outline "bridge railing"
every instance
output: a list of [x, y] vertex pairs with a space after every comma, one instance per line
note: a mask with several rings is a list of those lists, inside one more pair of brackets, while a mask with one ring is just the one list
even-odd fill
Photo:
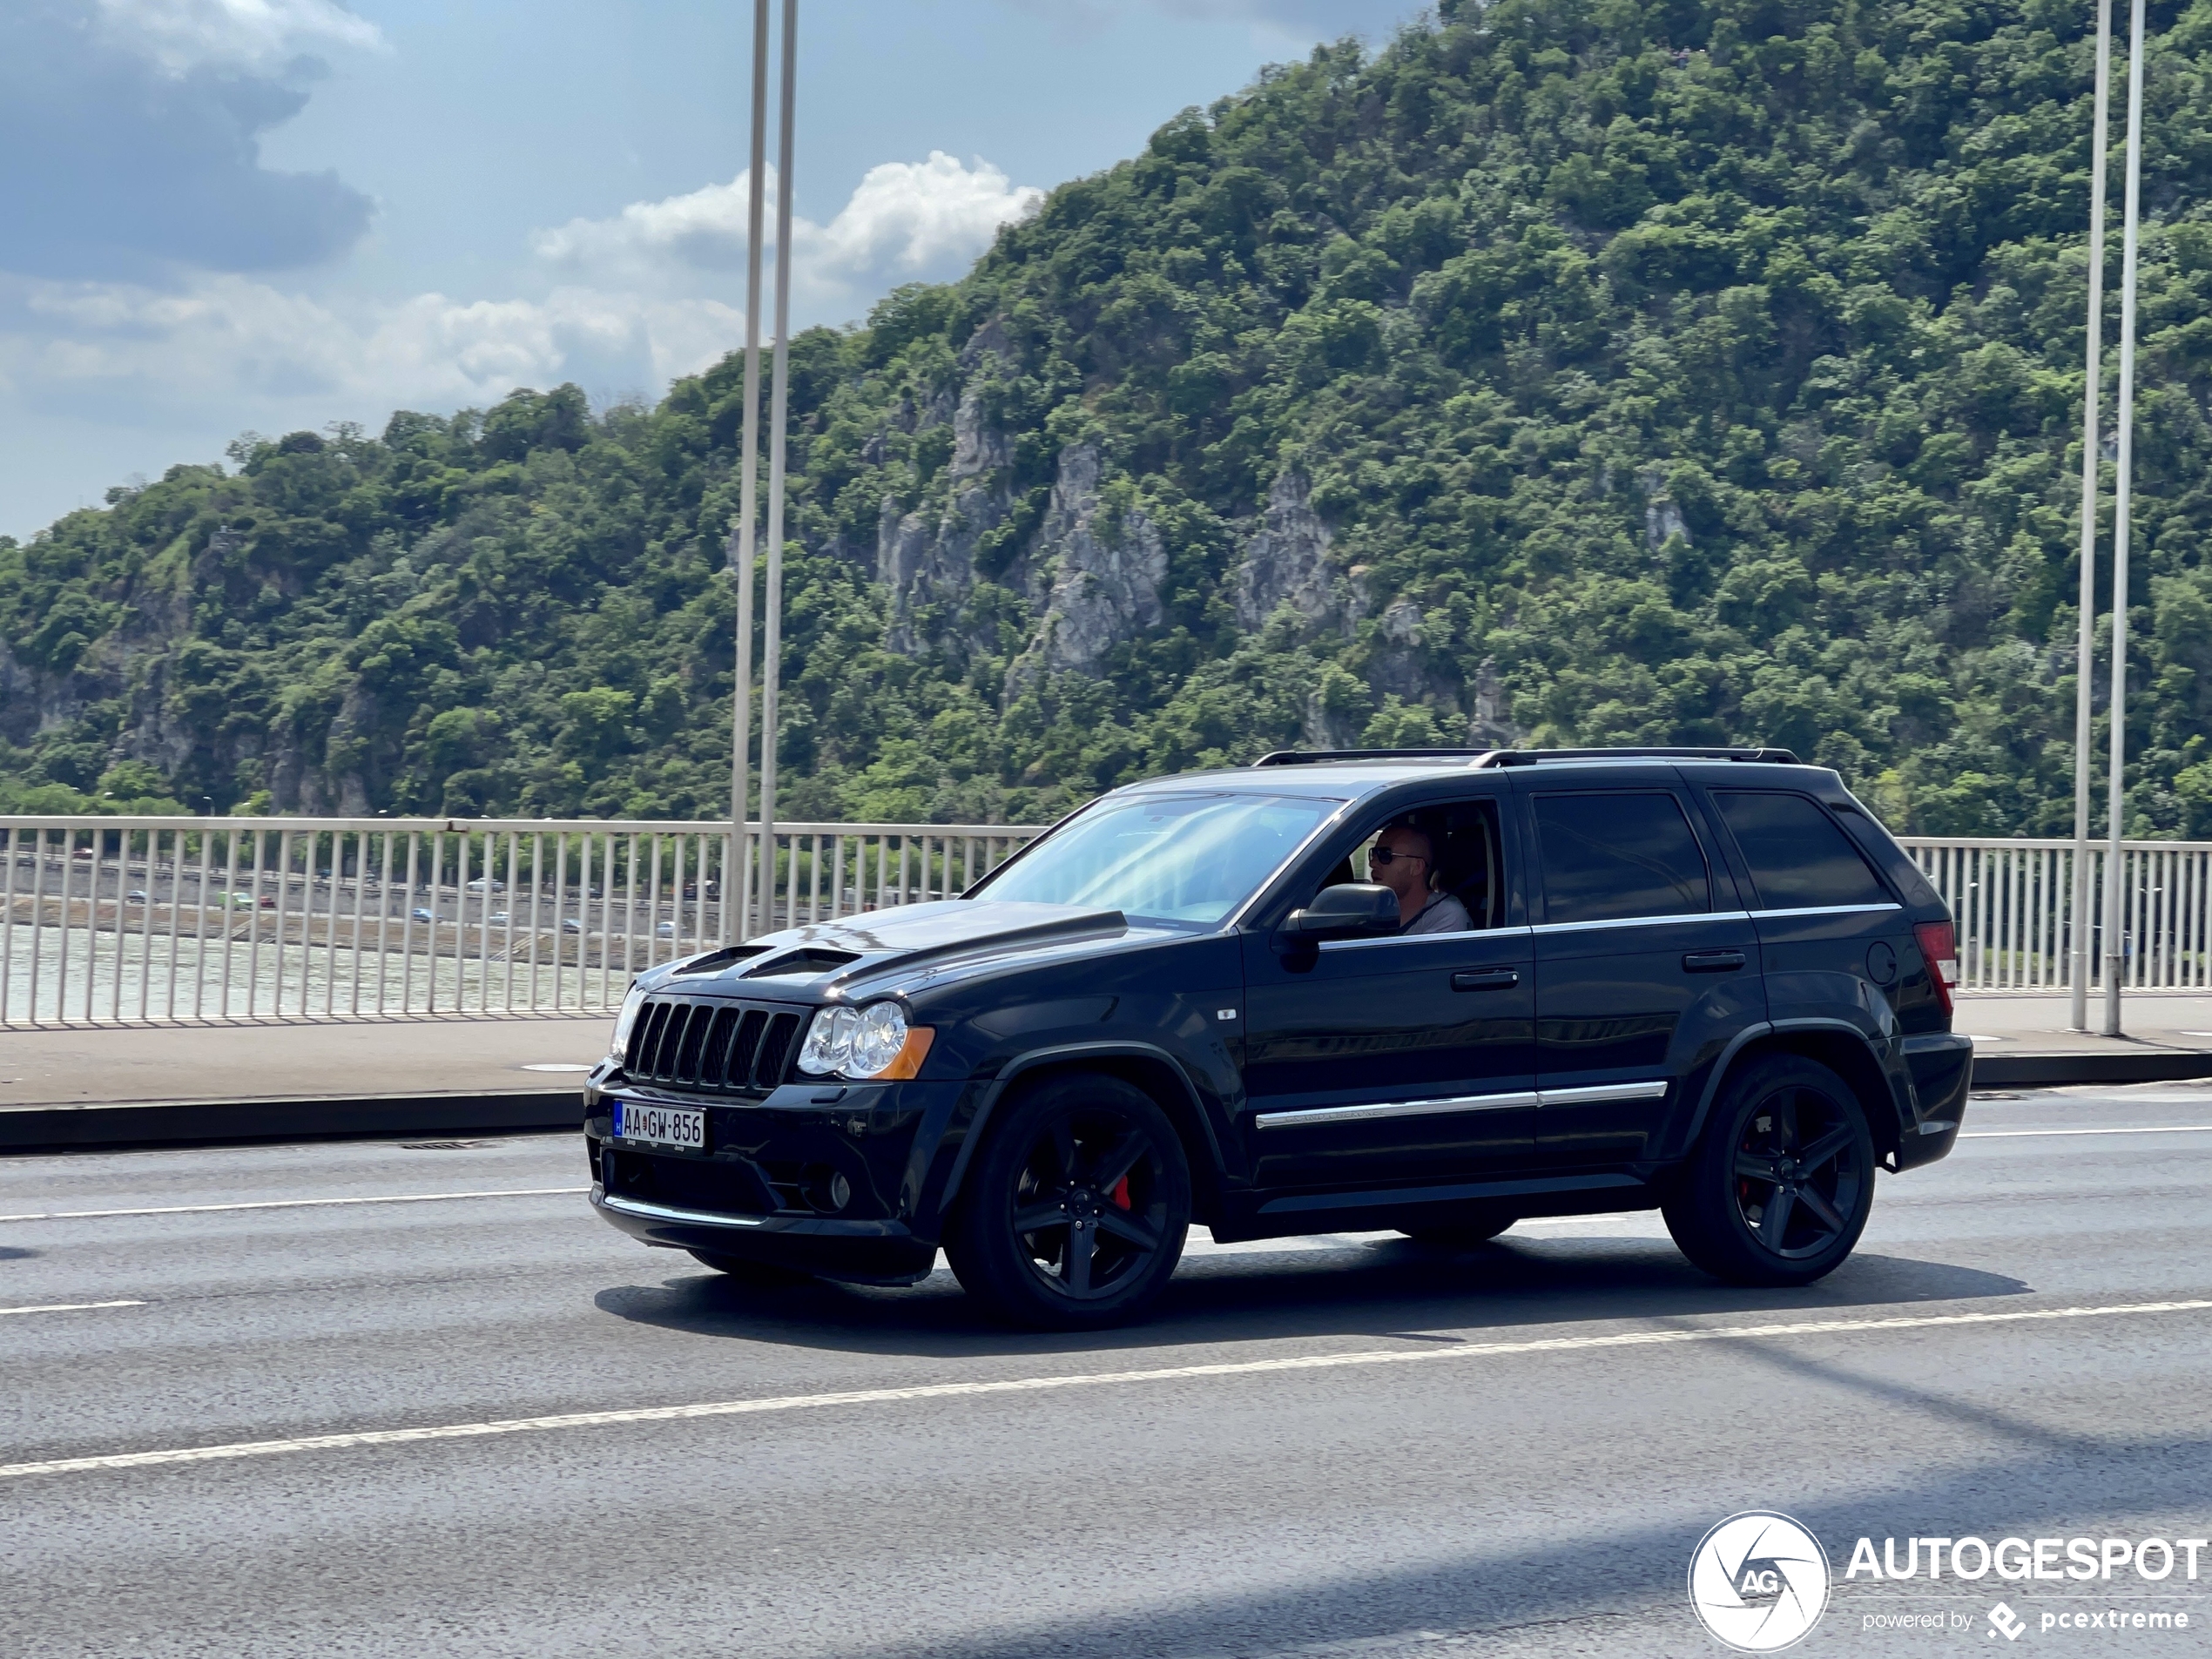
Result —
[[636, 971], [732, 939], [959, 893], [1040, 833], [1034, 826], [779, 822], [771, 890], [758, 893], [759, 826], [748, 824], [737, 880], [728, 880], [733, 843], [727, 823], [281, 818], [0, 817], [0, 1027], [590, 1013], [613, 1008]]
[[[779, 823], [772, 892], [724, 880], [732, 846], [728, 826], [690, 821], [0, 817], [0, 1027], [574, 1014], [612, 1009], [636, 971], [734, 938], [957, 894], [1042, 832], [1023, 826]], [[1963, 991], [2054, 993], [2071, 988], [2073, 846], [2068, 840], [1902, 838], [1958, 919]], [[2212, 842], [2125, 842], [2120, 865], [2125, 987], [2137, 990], [2212, 990]], [[2103, 846], [2092, 846], [2087, 931], [2093, 988], [2101, 989]], [[747, 825], [741, 879], [759, 869], [759, 826]]]
[[[2088, 914], [2077, 919], [2073, 907], [2074, 849], [2071, 840], [1992, 840], [1906, 837], [1899, 840], [1955, 914], [1964, 991], [2022, 992], [2070, 990], [2077, 929], [2090, 948], [2090, 988], [2101, 992], [2106, 981], [2103, 884], [2109, 847], [2093, 843], [2088, 851]], [[2181, 991], [2212, 988], [2212, 842], [2136, 840], [2122, 842], [2119, 867], [2124, 989]]]

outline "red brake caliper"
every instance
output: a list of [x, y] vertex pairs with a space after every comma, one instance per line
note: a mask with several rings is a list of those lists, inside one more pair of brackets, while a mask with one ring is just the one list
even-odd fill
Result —
[[1111, 1190], [1110, 1196], [1116, 1206], [1126, 1211], [1131, 1208], [1131, 1201], [1129, 1188], [1129, 1177], [1125, 1174]]

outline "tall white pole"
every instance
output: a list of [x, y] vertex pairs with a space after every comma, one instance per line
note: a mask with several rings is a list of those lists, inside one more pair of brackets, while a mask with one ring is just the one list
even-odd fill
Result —
[[2104, 1035], [2121, 1035], [2121, 978], [2126, 964], [2122, 909], [2121, 853], [2124, 820], [2125, 705], [2132, 478], [2132, 426], [2138, 263], [2138, 237], [2145, 40], [2145, 0], [2132, 0], [2119, 384], [2108, 776], [2108, 845], [2105, 872], [2104, 928], [2106, 966]]
[[732, 823], [723, 880], [725, 941], [738, 943], [752, 934], [752, 861], [746, 842], [752, 703], [753, 597], [758, 509], [759, 382], [769, 11], [768, 0], [755, 0], [748, 210], [746, 324], [741, 462], [741, 501], [736, 533], [737, 554], [734, 576], [737, 593], [732, 738]]
[[775, 831], [783, 542], [788, 388], [787, 357], [792, 199], [797, 0], [785, 0], [782, 17], [782, 51], [779, 143], [772, 401], [770, 428], [771, 464], [767, 514], [767, 570], [763, 653], [761, 778], [761, 899], [763, 931], [774, 927], [776, 860]]
[[2074, 833], [2071, 921], [2071, 1028], [2087, 1031], [2088, 985], [2092, 972], [2090, 845], [2096, 509], [2101, 437], [2099, 415], [2107, 179], [2111, 0], [2099, 0], [2091, 173], [2082, 455], [2075, 725]]

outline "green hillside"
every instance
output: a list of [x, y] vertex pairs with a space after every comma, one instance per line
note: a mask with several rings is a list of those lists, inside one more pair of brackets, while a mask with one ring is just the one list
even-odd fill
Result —
[[[1447, 4], [1378, 53], [1335, 48], [1166, 125], [1137, 158], [1062, 188], [956, 284], [895, 293], [861, 327], [794, 343], [795, 483], [781, 747], [785, 816], [1036, 819], [1116, 781], [1300, 743], [1771, 742], [1836, 765], [1900, 827], [1934, 833], [2054, 833], [2068, 828], [2090, 7], [2028, 1]], [[644, 408], [592, 415], [572, 387], [453, 418], [399, 414], [383, 431], [240, 443], [234, 469], [185, 468], [0, 551], [0, 806], [164, 797], [295, 810], [705, 816], [726, 808], [738, 380], [728, 362]], [[2155, 7], [2144, 276], [2131, 799], [2139, 833], [2212, 835], [2212, 1]]]

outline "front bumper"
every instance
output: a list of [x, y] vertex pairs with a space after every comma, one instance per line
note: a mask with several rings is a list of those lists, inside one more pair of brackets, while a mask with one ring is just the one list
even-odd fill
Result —
[[705, 1252], [860, 1284], [913, 1284], [928, 1274], [934, 1264], [936, 1245], [914, 1238], [901, 1221], [873, 1221], [698, 1211], [608, 1193], [603, 1184], [591, 1189], [592, 1205], [614, 1226], [646, 1244]]
[[[610, 1224], [647, 1244], [721, 1255], [827, 1277], [870, 1283], [911, 1283], [932, 1271], [937, 1240], [917, 1234], [914, 1224], [930, 1156], [961, 1086], [956, 1083], [792, 1084], [756, 1101], [689, 1097], [643, 1089], [604, 1076], [587, 1094], [584, 1126], [593, 1177], [592, 1204]], [[611, 1140], [611, 1097], [704, 1110], [707, 1146], [698, 1152]]]
[[1903, 1039], [1904, 1055], [1914, 1085], [1916, 1124], [1905, 1126], [1895, 1158], [1899, 1171], [1939, 1160], [1952, 1150], [1960, 1129], [1971, 1087], [1973, 1044], [1971, 1037], [1953, 1033], [1924, 1033]]

